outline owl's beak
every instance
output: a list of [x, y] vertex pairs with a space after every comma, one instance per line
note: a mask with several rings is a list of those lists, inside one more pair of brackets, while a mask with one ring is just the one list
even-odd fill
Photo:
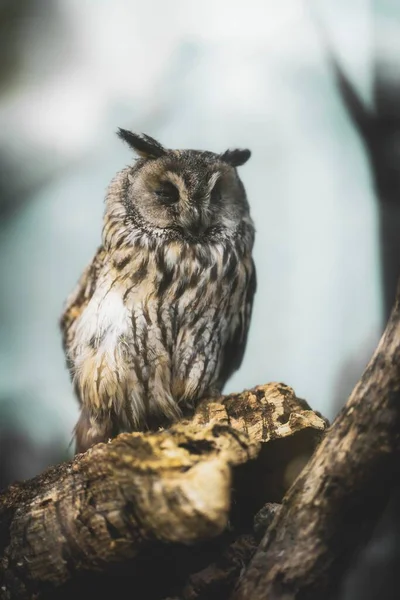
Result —
[[191, 224], [187, 229], [190, 234], [195, 237], [197, 237], [203, 234], [207, 230], [207, 226], [202, 223], [198, 221]]
[[185, 230], [194, 237], [198, 237], [204, 233], [207, 229], [209, 225], [205, 223], [201, 213], [197, 208], [195, 209], [192, 208], [191, 210], [186, 212], [183, 225]]

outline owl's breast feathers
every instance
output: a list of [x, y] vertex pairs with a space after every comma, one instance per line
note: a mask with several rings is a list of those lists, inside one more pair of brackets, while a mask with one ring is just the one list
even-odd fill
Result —
[[68, 300], [61, 323], [69, 365], [81, 403], [104, 414], [108, 412], [116, 415], [120, 429], [132, 429], [145, 426], [151, 416], [162, 416], [173, 419], [180, 415], [179, 402], [190, 403], [209, 393], [220, 390], [229, 376], [240, 366], [245, 348], [255, 289], [255, 268], [251, 257], [252, 234], [235, 240], [228, 239], [208, 244], [190, 244], [179, 241], [163, 241], [145, 236], [138, 237], [136, 243], [106, 250], [100, 248], [91, 266], [84, 273], [75, 291]]

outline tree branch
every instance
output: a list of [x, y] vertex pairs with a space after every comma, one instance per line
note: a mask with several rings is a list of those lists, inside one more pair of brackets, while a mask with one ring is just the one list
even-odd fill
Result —
[[396, 303], [380, 343], [363, 376], [314, 455], [286, 496], [281, 510], [272, 523], [233, 596], [234, 600], [280, 600], [325, 598], [339, 581], [351, 557], [371, 532], [399, 478], [400, 420], [400, 285]]
[[[251, 522], [255, 511], [267, 501], [280, 500], [319, 442], [327, 423], [283, 384], [270, 384], [245, 392], [202, 402], [192, 419], [155, 434], [138, 433], [123, 434], [108, 444], [99, 444], [70, 462], [52, 468], [29, 482], [11, 486], [0, 498], [0, 599], [40, 597], [69, 584], [67, 598], [77, 590], [70, 583], [79, 584], [79, 578], [114, 572], [116, 567], [140, 581], [151, 556], [152, 571], [159, 575], [147, 578], [148, 597], [160, 597], [161, 590], [184, 583], [191, 573], [204, 572], [194, 579], [198, 588], [203, 580], [212, 585], [219, 579], [231, 584], [240, 562], [232, 557], [244, 555], [249, 559], [254, 547], [250, 541], [235, 544], [235, 536], [229, 533], [237, 523]], [[224, 574], [218, 561], [207, 572], [207, 566], [215, 558], [215, 542], [226, 560]], [[174, 559], [180, 567], [170, 568]], [[232, 486], [235, 491], [231, 510]], [[211, 546], [203, 547], [209, 539]], [[195, 597], [191, 591], [186, 597]]]

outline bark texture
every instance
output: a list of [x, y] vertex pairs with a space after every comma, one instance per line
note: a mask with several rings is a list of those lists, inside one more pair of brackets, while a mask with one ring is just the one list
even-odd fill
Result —
[[279, 502], [316, 447], [326, 426], [326, 421], [295, 395], [292, 389], [282, 384], [268, 384], [245, 392], [202, 402], [191, 419], [154, 434], [142, 433], [124, 434], [107, 444], [99, 444], [70, 462], [52, 468], [33, 480], [13, 485], [0, 496], [0, 598], [4, 600], [14, 598], [70, 597], [88, 584], [93, 594], [95, 584], [104, 591], [105, 576], [129, 575], [137, 586], [147, 586], [140, 598], [161, 598], [178, 589], [181, 599], [220, 597], [221, 590], [228, 591], [255, 549], [256, 543], [250, 532], [254, 514], [267, 502]]
[[321, 444], [286, 496], [281, 509], [273, 521], [233, 596], [234, 600], [290, 600], [295, 599], [310, 600], [330, 597], [352, 555], [369, 535], [399, 479], [400, 413], [400, 289], [398, 289], [396, 303], [383, 336], [375, 353], [347, 403], [325, 436]]

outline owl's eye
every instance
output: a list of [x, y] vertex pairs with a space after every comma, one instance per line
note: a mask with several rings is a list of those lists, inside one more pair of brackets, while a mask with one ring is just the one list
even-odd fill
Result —
[[155, 193], [163, 204], [173, 204], [179, 201], [179, 192], [177, 188], [173, 184], [169, 182], [163, 182], [155, 192]]
[[210, 197], [210, 202], [212, 203], [216, 203], [221, 200], [222, 195], [221, 194], [221, 190], [219, 185], [218, 182], [214, 185], [214, 186], [211, 192]]

